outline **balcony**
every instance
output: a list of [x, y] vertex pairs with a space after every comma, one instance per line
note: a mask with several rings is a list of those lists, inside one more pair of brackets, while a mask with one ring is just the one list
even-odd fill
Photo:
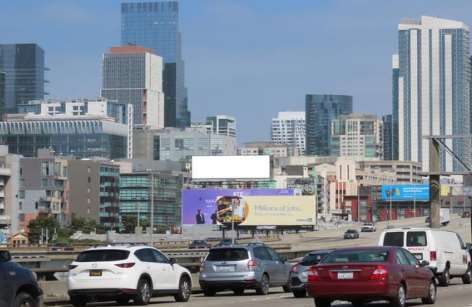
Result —
[[0, 215], [0, 225], [8, 225], [11, 223], [11, 219], [10, 216], [6, 215]]
[[11, 175], [11, 170], [8, 168], [0, 167], [0, 176], [6, 176], [10, 177]]

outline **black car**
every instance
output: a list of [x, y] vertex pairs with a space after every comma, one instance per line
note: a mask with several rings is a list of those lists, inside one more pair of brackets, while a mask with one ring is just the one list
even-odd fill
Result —
[[11, 256], [9, 252], [4, 250], [5, 251], [0, 251], [0, 306], [11, 307], [40, 307], [42, 304], [42, 291], [37, 282], [35, 276], [32, 271], [21, 266], [16, 263], [11, 261]]
[[[233, 244], [232, 239], [223, 239], [214, 247], [230, 246]], [[234, 240], [234, 244], [237, 244], [238, 243], [237, 240]]]
[[348, 229], [344, 234], [344, 239], [358, 239], [360, 236], [358, 231], [353, 229]]
[[193, 240], [189, 245], [189, 249], [206, 249], [211, 248], [211, 244], [207, 243], [209, 242], [205, 240]]

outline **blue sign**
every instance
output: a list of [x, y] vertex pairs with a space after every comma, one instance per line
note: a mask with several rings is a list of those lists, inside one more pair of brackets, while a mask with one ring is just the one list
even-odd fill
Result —
[[425, 184], [419, 184], [413, 185], [410, 184], [406, 185], [382, 185], [381, 191], [381, 195], [382, 201], [395, 201], [393, 202], [402, 201], [413, 201], [426, 202], [430, 200], [430, 192], [429, 185]]

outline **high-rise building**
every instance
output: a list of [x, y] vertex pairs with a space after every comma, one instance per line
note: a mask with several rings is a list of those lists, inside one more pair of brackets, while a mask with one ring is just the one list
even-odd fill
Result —
[[[391, 157], [387, 160], [398, 160], [399, 156], [398, 149], [398, 133], [399, 135], [398, 128], [398, 122], [399, 118], [398, 107], [398, 92], [399, 72], [400, 74], [399, 65], [399, 61], [398, 54], [394, 54], [392, 57], [392, 115], [391, 122], [392, 120], [391, 127]], [[387, 159], [386, 157], [383, 158]]]
[[305, 103], [306, 125], [306, 154], [309, 155], [326, 156], [330, 154], [330, 133], [331, 121], [335, 119], [340, 115], [346, 115], [352, 113], [353, 109], [353, 100], [352, 96], [342, 95], [325, 95], [307, 94]]
[[332, 121], [331, 128], [330, 154], [335, 156], [348, 157], [359, 159], [383, 159], [383, 125], [381, 120], [374, 115], [353, 113], [348, 115], [341, 115]]
[[162, 79], [163, 65], [162, 58], [158, 56], [150, 49], [137, 46], [124, 46], [122, 47], [112, 47], [109, 52], [104, 55], [103, 64], [103, 81], [101, 95], [109, 99], [116, 100], [121, 103], [131, 104], [133, 107], [133, 119], [134, 125], [141, 126], [149, 126], [153, 128], [160, 128], [164, 127], [164, 96], [162, 86]]
[[287, 145], [289, 149], [289, 155], [294, 156], [304, 155], [305, 151], [305, 143], [306, 139], [305, 126], [305, 112], [279, 112], [277, 117], [272, 119], [271, 140], [277, 144]]
[[45, 80], [45, 57], [43, 49], [36, 44], [0, 44], [0, 71], [5, 72], [5, 112], [12, 113], [16, 112], [16, 105], [30, 100], [39, 99], [43, 99], [46, 93], [44, 88]]
[[116, 159], [130, 157], [129, 153], [132, 142], [132, 130], [129, 123], [123, 123], [123, 117], [119, 114], [123, 109], [123, 105], [102, 99], [95, 101], [90, 100], [56, 101], [33, 101], [28, 104], [20, 105], [18, 108], [30, 113], [16, 114], [6, 114], [4, 121], [0, 121], [0, 144], [8, 145], [11, 153], [20, 154], [26, 157], [36, 157], [40, 148], [51, 148], [59, 155], [71, 155], [81, 158], [99, 157], [111, 159]]
[[[431, 135], [462, 135], [470, 133], [470, 83], [471, 75], [469, 59], [469, 29], [463, 22], [423, 16], [419, 21], [410, 20], [402, 21], [399, 25], [399, 47], [398, 110], [399, 152], [399, 160], [421, 161], [424, 171], [429, 170], [429, 140], [423, 137]], [[470, 140], [462, 139], [446, 139], [445, 144], [460, 158], [466, 163], [470, 163], [471, 149]], [[460, 165], [443, 149], [441, 153], [441, 169], [448, 171], [460, 169]]]
[[394, 145], [394, 130], [393, 115], [390, 114], [382, 116], [383, 126], [383, 159], [386, 160], [395, 160], [394, 157], [394, 152], [393, 150], [396, 145], [395, 143]]
[[288, 152], [289, 152], [287, 144], [277, 144], [274, 142], [262, 141], [260, 142], [249, 142], [244, 144], [240, 146], [238, 150], [240, 155], [244, 156], [267, 155], [278, 158], [287, 157], [289, 156]]
[[190, 126], [190, 113], [188, 109], [188, 104], [187, 91], [184, 81], [184, 63], [181, 51], [181, 35], [179, 21], [179, 2], [176, 0], [149, 0], [147, 1], [126, 1], [121, 5], [122, 27], [121, 39], [123, 45], [133, 44], [142, 46], [153, 49], [155, 53], [161, 56], [164, 60], [164, 83], [165, 105], [165, 127], [185, 127]]
[[214, 116], [208, 116], [206, 120], [206, 124], [209, 125], [209, 129], [210, 127], [212, 133], [219, 135], [225, 135], [229, 136], [236, 137], [236, 120], [233, 116], [223, 115], [216, 115]]
[[5, 83], [6, 75], [4, 72], [0, 71], [0, 116], [3, 114], [5, 106]]

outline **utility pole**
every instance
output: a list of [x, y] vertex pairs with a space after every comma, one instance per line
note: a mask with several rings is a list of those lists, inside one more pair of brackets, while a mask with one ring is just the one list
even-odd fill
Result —
[[429, 177], [430, 193], [430, 228], [440, 228], [440, 149], [439, 151], [440, 144], [436, 138], [431, 138], [430, 141], [429, 152], [430, 158], [429, 163], [430, 173]]

